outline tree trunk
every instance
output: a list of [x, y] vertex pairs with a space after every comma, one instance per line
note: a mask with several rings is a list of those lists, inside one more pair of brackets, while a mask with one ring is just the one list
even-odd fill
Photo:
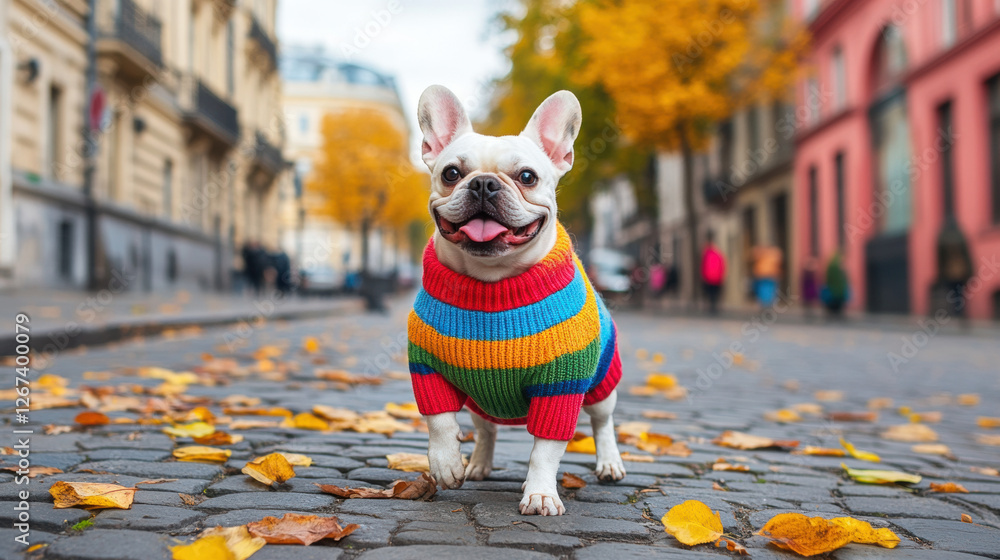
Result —
[[361, 274], [362, 278], [367, 278], [369, 273], [369, 244], [370, 220], [367, 216], [362, 219], [360, 226], [361, 244]]
[[684, 202], [686, 217], [687, 233], [690, 258], [687, 275], [691, 288], [691, 294], [692, 302], [697, 303], [700, 295], [700, 288], [699, 273], [700, 263], [698, 247], [698, 218], [695, 208], [695, 198], [697, 191], [694, 184], [693, 163], [693, 154], [685, 131], [682, 125], [679, 132], [683, 171]]

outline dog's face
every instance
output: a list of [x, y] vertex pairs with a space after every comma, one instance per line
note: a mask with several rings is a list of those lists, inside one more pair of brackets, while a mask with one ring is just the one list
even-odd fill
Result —
[[419, 123], [424, 136], [422, 145], [423, 159], [431, 171], [432, 187], [429, 209], [437, 228], [435, 246], [439, 258], [449, 268], [486, 281], [493, 281], [520, 273], [543, 258], [554, 244], [557, 225], [556, 187], [560, 178], [573, 166], [573, 143], [581, 124], [581, 109], [576, 97], [568, 91], [556, 92], [540, 105], [521, 134], [516, 136], [491, 137], [475, 133], [463, 108], [452, 92], [441, 86], [431, 86], [421, 96], [418, 109]]

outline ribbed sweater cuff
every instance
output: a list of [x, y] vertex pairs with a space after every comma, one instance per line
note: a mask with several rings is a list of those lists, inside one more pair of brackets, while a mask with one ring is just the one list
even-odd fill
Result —
[[415, 399], [420, 413], [426, 416], [450, 412], [456, 412], [460, 411], [468, 397], [444, 379], [439, 373], [427, 374], [412, 373], [411, 378]]
[[533, 397], [530, 402], [527, 420], [527, 431], [538, 438], [566, 441], [570, 440], [574, 435], [584, 396], [583, 394], [571, 394], [543, 397]]

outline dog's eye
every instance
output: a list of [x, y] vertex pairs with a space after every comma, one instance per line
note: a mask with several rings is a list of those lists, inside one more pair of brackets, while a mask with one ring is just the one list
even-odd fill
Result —
[[518, 179], [521, 184], [528, 186], [534, 185], [537, 181], [537, 177], [533, 171], [529, 170], [522, 170], [518, 176]]
[[442, 174], [442, 178], [445, 183], [452, 184], [458, 181], [461, 177], [461, 173], [457, 168], [453, 166], [449, 166], [444, 170]]

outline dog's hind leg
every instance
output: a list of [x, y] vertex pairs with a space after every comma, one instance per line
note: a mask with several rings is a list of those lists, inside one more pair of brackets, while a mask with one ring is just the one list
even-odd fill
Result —
[[614, 481], [621, 480], [626, 473], [617, 444], [612, 415], [617, 401], [617, 390], [610, 393], [605, 399], [595, 404], [583, 407], [583, 409], [590, 417], [595, 440], [596, 452], [596, 465], [595, 474], [601, 481]]
[[478, 481], [488, 477], [491, 472], [497, 431], [497, 425], [486, 420], [474, 412], [470, 412], [475, 429], [475, 446], [465, 473], [466, 479]]

